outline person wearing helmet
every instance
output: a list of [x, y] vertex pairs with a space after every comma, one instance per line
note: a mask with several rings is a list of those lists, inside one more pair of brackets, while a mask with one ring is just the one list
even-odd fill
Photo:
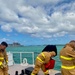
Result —
[[39, 53], [37, 57], [36, 57], [34, 70], [32, 71], [31, 75], [37, 75], [40, 69], [41, 68], [45, 75], [49, 75], [48, 68], [46, 71], [45, 64], [47, 64], [52, 58], [53, 57], [57, 55], [57, 49], [55, 45], [47, 45], [42, 51], [40, 54]]
[[61, 75], [75, 75], [75, 40], [73, 40], [68, 43], [61, 49], [60, 54], [60, 59], [62, 64], [61, 67]]
[[0, 75], [8, 75], [8, 57], [5, 49], [9, 46], [8, 45], [7, 43], [3, 41], [0, 45]]

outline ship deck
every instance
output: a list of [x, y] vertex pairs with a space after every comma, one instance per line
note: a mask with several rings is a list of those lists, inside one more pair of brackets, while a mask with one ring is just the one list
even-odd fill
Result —
[[[15, 75], [15, 73], [17, 70], [19, 75], [21, 72], [21, 70], [25, 70], [25, 68], [32, 67], [34, 66], [32, 65], [27, 64], [29, 65], [27, 65], [15, 64], [11, 66], [9, 66], [9, 71], [8, 71], [10, 75]], [[54, 69], [50, 70], [50, 75], [55, 75], [56, 73], [60, 73], [60, 71], [56, 70], [52, 70]], [[38, 74], [39, 75], [44, 75], [42, 71], [40, 70]]]

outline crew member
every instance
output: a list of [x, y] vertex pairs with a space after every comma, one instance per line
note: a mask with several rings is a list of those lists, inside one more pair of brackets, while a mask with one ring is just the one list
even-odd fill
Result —
[[41, 68], [45, 75], [49, 75], [49, 73], [48, 69], [45, 68], [45, 64], [49, 63], [49, 62], [52, 58], [53, 57], [57, 55], [57, 49], [55, 45], [47, 45], [42, 51], [36, 58], [34, 70], [32, 71], [31, 75], [34, 75], [38, 74], [38, 73], [40, 69]]
[[5, 49], [6, 49], [7, 46], [8, 48], [8, 44], [6, 42], [2, 42], [0, 45], [0, 75], [8, 75], [8, 58], [7, 53]]
[[61, 67], [61, 74], [64, 75], [75, 75], [75, 40], [73, 40], [71, 41], [64, 46], [60, 52], [60, 59], [62, 64]]

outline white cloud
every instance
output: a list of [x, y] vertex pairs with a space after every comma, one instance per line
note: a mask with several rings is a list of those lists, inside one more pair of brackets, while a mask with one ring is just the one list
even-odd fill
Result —
[[11, 40], [8, 39], [6, 38], [0, 38], [0, 42], [5, 41], [7, 42]]
[[2, 25], [1, 28], [3, 31], [11, 32], [12, 30], [11, 25], [7, 24], [6, 25]]
[[28, 0], [27, 1], [25, 0], [27, 4], [31, 5], [35, 5], [33, 6], [38, 5], [42, 5], [51, 4], [55, 4], [59, 2], [61, 0], [30, 0], [32, 1]]
[[[75, 7], [74, 9], [75, 5], [75, 2], [70, 3], [68, 4], [66, 3], [61, 5], [61, 4], [57, 6], [56, 5], [60, 0], [35, 0], [37, 1], [33, 0], [19, 0], [17, 1], [13, 0], [7, 1], [9, 0], [0, 0], [0, 24], [1, 28], [3, 31], [12, 32], [13, 30], [13, 29], [17, 31], [18, 32], [23, 33], [27, 33], [31, 35], [32, 37], [36, 36], [34, 37], [45, 37], [43, 38], [57, 37], [64, 36], [66, 34], [75, 34], [74, 32], [75, 32]], [[53, 9], [53, 13], [51, 13], [50, 9]], [[51, 15], [49, 15], [49, 11], [48, 13], [49, 10]], [[47, 6], [47, 8], [44, 7]], [[47, 5], [48, 3], [48, 7]], [[65, 12], [64, 10], [65, 8]], [[64, 0], [61, 0], [62, 1]], [[68, 8], [70, 9], [67, 9]]]

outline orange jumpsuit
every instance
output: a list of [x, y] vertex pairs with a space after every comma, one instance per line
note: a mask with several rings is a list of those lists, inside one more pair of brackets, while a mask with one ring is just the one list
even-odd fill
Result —
[[75, 75], [75, 49], [74, 44], [70, 43], [66, 45], [60, 52], [60, 56], [61, 64], [62, 64], [61, 67], [61, 75]]
[[45, 75], [49, 74], [48, 71], [44, 72], [45, 70], [45, 65], [43, 64], [47, 64], [50, 60], [51, 54], [51, 52], [43, 52], [39, 54], [36, 59], [35, 64], [34, 70], [32, 71], [31, 75], [35, 75], [38, 74], [38, 73], [40, 69], [41, 68]]
[[[0, 50], [0, 51], [0, 75], [8, 75], [8, 66], [7, 65], [8, 61], [8, 57], [5, 49], [4, 51]], [[6, 64], [6, 65], [5, 66], [5, 64]]]

